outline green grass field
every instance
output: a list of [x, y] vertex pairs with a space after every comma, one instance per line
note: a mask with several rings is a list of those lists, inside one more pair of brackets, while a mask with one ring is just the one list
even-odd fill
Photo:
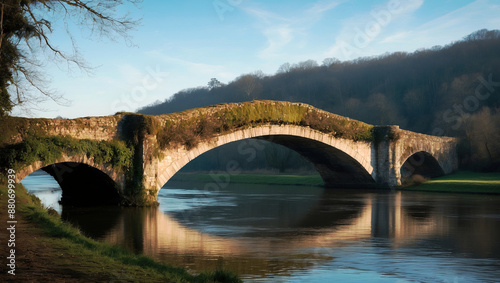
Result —
[[323, 186], [323, 181], [320, 175], [278, 175], [256, 174], [209, 174], [187, 173], [176, 174], [172, 180], [179, 181], [183, 181], [207, 183], [217, 181], [227, 182], [226, 180], [228, 177], [230, 183], [259, 184], [293, 185], [306, 186]]
[[[500, 194], [500, 173], [486, 173], [463, 171], [430, 180], [422, 184], [403, 188], [400, 190], [411, 190], [426, 191], [447, 192], [472, 193], [481, 193]], [[237, 174], [232, 175], [226, 174], [209, 174], [187, 173], [177, 174], [172, 180], [179, 181], [208, 183], [211, 182], [227, 182], [227, 177], [230, 183], [255, 184], [297, 185], [300, 186], [323, 186], [324, 184], [320, 175], [299, 175]]]
[[404, 190], [432, 191], [441, 192], [480, 193], [500, 194], [500, 173], [486, 173], [463, 171], [461, 171], [456, 173], [430, 180], [422, 184], [408, 187], [401, 189]]

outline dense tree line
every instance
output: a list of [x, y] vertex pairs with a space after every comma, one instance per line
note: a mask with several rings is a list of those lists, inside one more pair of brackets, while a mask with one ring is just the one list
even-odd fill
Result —
[[330, 112], [378, 125], [396, 124], [405, 129], [428, 134], [464, 137], [465, 142], [462, 147], [464, 160], [467, 165], [486, 170], [500, 170], [500, 138], [498, 134], [500, 130], [500, 31], [480, 30], [458, 41], [443, 47], [439, 46], [418, 50], [412, 53], [399, 52], [342, 62], [334, 58], [326, 58], [320, 66], [316, 61], [310, 60], [294, 64], [286, 63], [281, 66], [274, 75], [267, 76], [260, 72], [243, 75], [226, 84], [212, 82], [209, 87], [200, 87], [180, 91], [164, 102], [142, 108], [139, 112], [147, 114], [161, 114], [180, 111], [191, 108], [226, 102], [238, 102], [260, 99], [280, 100], [307, 103]]

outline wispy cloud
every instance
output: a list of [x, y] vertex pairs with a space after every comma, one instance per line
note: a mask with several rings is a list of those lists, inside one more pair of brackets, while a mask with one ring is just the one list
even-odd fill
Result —
[[379, 42], [385, 44], [392, 44], [397, 46], [406, 45], [410, 42], [412, 43], [417, 42], [422, 47], [428, 47], [436, 45], [443, 45], [459, 39], [466, 35], [483, 28], [492, 29], [500, 29], [500, 5], [490, 0], [479, 0], [455, 10], [442, 16], [428, 21], [417, 26], [411, 30], [388, 35]]
[[[288, 17], [274, 13], [265, 9], [253, 7], [244, 7], [243, 9], [248, 15], [253, 16], [256, 20], [256, 27], [266, 39], [266, 46], [257, 53], [260, 58], [273, 58], [283, 56], [283, 50], [292, 43], [296, 42], [299, 38], [304, 36], [314, 23], [320, 20], [325, 13], [335, 8], [344, 1], [320, 1], [311, 5], [300, 14]], [[305, 46], [302, 39], [300, 43], [295, 46]]]
[[[480, 29], [500, 29], [500, 6], [497, 0], [478, 0], [448, 13], [421, 23], [418, 18], [413, 19], [412, 15], [425, 3], [421, 0], [414, 0], [407, 3], [399, 9], [397, 13], [392, 13], [390, 23], [373, 36], [369, 36], [365, 29], [367, 24], [374, 19], [372, 12], [384, 7], [382, 6], [366, 13], [350, 18], [343, 22], [341, 31], [337, 37], [334, 45], [325, 53], [325, 57], [336, 57], [343, 60], [353, 59], [357, 57], [382, 54], [386, 52], [405, 51], [411, 52], [419, 48], [429, 48], [436, 45], [446, 45]], [[356, 40], [367, 39], [361, 47]]]
[[[213, 64], [203, 63], [199, 61], [192, 61], [185, 59], [181, 55], [174, 57], [166, 54], [160, 50], [155, 50], [148, 52], [148, 57], [154, 58], [155, 64], [160, 64], [162, 71], [169, 72], [169, 86], [173, 93], [181, 89], [198, 86], [205, 86], [209, 79], [215, 77], [224, 82], [227, 82], [233, 79], [241, 73], [235, 71], [232, 65], [224, 64]], [[188, 76], [182, 75], [180, 74], [191, 74]]]
[[248, 14], [255, 17], [256, 18], [261, 22], [266, 24], [270, 24], [274, 22], [274, 21], [291, 22], [291, 19], [289, 19], [273, 12], [258, 8], [252, 7], [244, 7], [243, 10]]
[[346, 1], [330, 1], [328, 2], [320, 2], [316, 3], [310, 8], [306, 10], [306, 13], [312, 15], [316, 16], [320, 16], [324, 13], [335, 8], [339, 5]]
[[409, 36], [413, 33], [409, 31], [403, 31], [405, 32], [400, 32], [388, 35], [385, 38], [381, 39], [380, 43], [395, 43], [400, 42], [403, 40], [407, 40], [408, 36]]
[[216, 64], [209, 64], [197, 62], [193, 62], [188, 60], [169, 56], [158, 50], [153, 50], [155, 51], [148, 52], [148, 55], [158, 60], [168, 64], [170, 68], [174, 67], [174, 69], [178, 68], [182, 68], [194, 73], [203, 74], [217, 74], [225, 71], [225, 66]]
[[[401, 17], [406, 15], [404, 14], [412, 13], [417, 10], [424, 4], [424, 0], [410, 0], [408, 1], [397, 1], [395, 2], [400, 4], [399, 5], [393, 12], [391, 12], [396, 18]], [[390, 7], [392, 0], [385, 5], [378, 8], [381, 9], [388, 9], [388, 11], [390, 11]]]
[[259, 53], [264, 57], [274, 54], [277, 54], [282, 48], [288, 44], [294, 39], [296, 30], [295, 32], [289, 25], [279, 25], [275, 26], [271, 26], [263, 30], [263, 34], [267, 37], [267, 47]]
[[117, 70], [118, 72], [118, 76], [122, 82], [127, 82], [127, 84], [138, 84], [142, 79], [145, 75], [145, 70], [140, 70], [137, 68], [129, 64], [121, 64], [123, 65], [119, 65]]
[[458, 39], [470, 33], [484, 28], [491, 29], [496, 29], [500, 28], [500, 6], [497, 1], [487, 0], [479, 0], [458, 9], [438, 18], [434, 19], [419, 26], [413, 31], [411, 35], [422, 42], [438, 44], [445, 44]]
[[[342, 21], [342, 25], [335, 39], [335, 44], [325, 53], [325, 57], [336, 57], [345, 60], [353, 59], [360, 56], [364, 56], [373, 50], [373, 41], [380, 40], [385, 35], [384, 39], [388, 41], [403, 35], [400, 30], [394, 27], [403, 21], [408, 20], [412, 14], [422, 7], [424, 0], [410, 0], [408, 1], [389, 1], [370, 10], [359, 13]], [[398, 34], [390, 34], [396, 30]]]

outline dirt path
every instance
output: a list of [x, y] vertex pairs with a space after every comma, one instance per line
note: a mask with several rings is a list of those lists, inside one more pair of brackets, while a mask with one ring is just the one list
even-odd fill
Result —
[[[47, 236], [42, 229], [38, 227], [17, 210], [16, 216], [15, 233], [15, 275], [8, 274], [8, 268], [10, 249], [7, 244], [11, 233], [7, 229], [11, 224], [7, 224], [7, 195], [0, 193], [0, 261], [1, 267], [0, 282], [137, 282], [138, 280], [127, 275], [132, 268], [137, 272], [137, 267], [126, 266], [110, 259], [105, 262], [96, 259], [92, 253], [66, 240]], [[144, 282], [148, 282], [148, 277], [144, 275]]]
[[15, 276], [11, 275], [7, 273], [10, 268], [6, 265], [10, 262], [6, 257], [10, 255], [10, 248], [7, 246], [10, 233], [7, 229], [11, 224], [7, 223], [7, 195], [0, 195], [0, 228], [1, 226], [0, 241], [1, 267], [0, 281], [5, 282], [35, 282], [64, 281], [68, 282], [77, 281], [84, 281], [81, 273], [73, 269], [69, 266], [64, 267], [54, 263], [62, 261], [60, 260], [76, 263], [66, 254], [64, 250], [55, 250], [45, 238], [42, 231], [24, 218], [20, 212], [16, 213], [15, 236]]
[[[13, 247], [7, 247], [10, 236], [7, 207], [8, 201], [5, 186], [0, 184], [0, 282], [149, 282], [242, 282], [233, 274], [223, 271], [192, 276], [184, 269], [156, 262], [151, 259], [125, 251], [115, 247], [93, 241], [82, 236], [75, 230], [61, 223], [58, 219], [51, 217], [33, 202], [32, 198], [22, 187], [16, 194], [15, 253], [15, 275], [8, 274], [10, 268], [8, 267], [10, 251]], [[37, 223], [27, 217], [33, 217], [45, 223]]]

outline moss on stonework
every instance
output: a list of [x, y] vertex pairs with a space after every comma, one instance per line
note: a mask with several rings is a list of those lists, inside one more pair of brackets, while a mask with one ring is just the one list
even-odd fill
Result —
[[21, 169], [37, 161], [41, 161], [45, 164], [52, 164], [64, 154], [70, 156], [81, 155], [85, 155], [89, 158], [93, 158], [95, 163], [110, 164], [115, 170], [119, 171], [128, 168], [132, 165], [132, 150], [122, 141], [115, 140], [111, 141], [106, 141], [80, 140], [65, 136], [32, 136], [26, 138], [21, 142], [4, 146], [0, 148], [0, 167], [5, 168]]
[[394, 126], [378, 126], [372, 128], [372, 139], [375, 143], [379, 143], [386, 140], [395, 141], [399, 140], [400, 136], [400, 134], [398, 130], [398, 127]]
[[[58, 119], [36, 118], [10, 117], [0, 117], [0, 147], [5, 145], [18, 143], [28, 137], [38, 137], [55, 135], [60, 137], [60, 133], [66, 133], [71, 136], [75, 132], [79, 134], [85, 131], [91, 135], [94, 133], [101, 132], [105, 133], [109, 129], [111, 133], [116, 130], [116, 124], [121, 118], [121, 116], [111, 116], [109, 117], [92, 117], [72, 119]], [[99, 124], [99, 129], [92, 125], [92, 121], [97, 121]]]
[[143, 170], [144, 141], [146, 135], [152, 135], [156, 134], [156, 125], [152, 117], [133, 113], [129, 113], [124, 115], [120, 122], [121, 133], [120, 137], [132, 150], [131, 169], [127, 175], [123, 196], [123, 205], [142, 206], [148, 206], [157, 204], [156, 199], [150, 200], [146, 192], [146, 188], [144, 186], [144, 168]]
[[244, 103], [221, 104], [165, 115], [155, 116], [163, 120], [163, 126], [159, 128], [155, 125], [156, 136], [160, 149], [171, 148], [178, 145], [183, 145], [189, 149], [195, 147], [198, 143], [212, 138], [218, 134], [225, 133], [245, 128], [269, 124], [274, 125], [296, 125], [308, 127], [336, 137], [359, 141], [373, 141], [372, 126], [365, 123], [323, 111], [306, 104], [274, 101], [253, 101]]
[[[21, 139], [26, 136], [38, 136], [43, 135], [46, 133], [43, 126], [47, 123], [47, 119], [33, 119], [13, 117], [0, 117], [0, 147], [11, 143], [15, 143]], [[36, 127], [31, 127], [31, 123], [39, 125]]]
[[[370, 142], [374, 140], [373, 126], [365, 123], [323, 111], [306, 104], [275, 101], [251, 101], [253, 102], [221, 104], [164, 115], [152, 116], [133, 113], [121, 113], [108, 117], [92, 117], [73, 119], [33, 119], [13, 117], [0, 118], [0, 167], [19, 169], [40, 161], [48, 165], [53, 163], [64, 154], [69, 156], [84, 155], [93, 159], [95, 163], [110, 164], [116, 171], [127, 170], [123, 197], [129, 205], [151, 205], [151, 195], [147, 195], [144, 185], [144, 156], [159, 157], [162, 150], [179, 146], [184, 146], [189, 149], [220, 134], [228, 133], [246, 128], [270, 125], [294, 125], [307, 127], [338, 138]], [[98, 141], [69, 137], [74, 133], [90, 135], [109, 131], [111, 141]], [[66, 132], [70, 136], [60, 136]]]

